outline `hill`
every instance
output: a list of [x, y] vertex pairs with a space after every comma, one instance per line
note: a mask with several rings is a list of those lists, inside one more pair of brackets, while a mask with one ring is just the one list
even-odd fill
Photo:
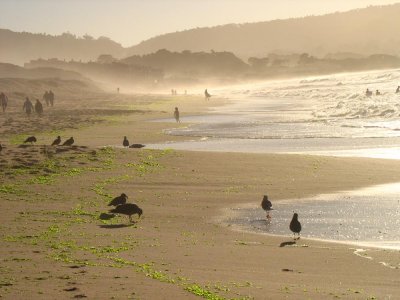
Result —
[[120, 62], [125, 64], [134, 65], [138, 65], [153, 68], [161, 69], [168, 75], [173, 75], [177, 74], [189, 76], [202, 77], [214, 77], [230, 75], [237, 73], [241, 73], [248, 69], [248, 65], [232, 53], [228, 52], [216, 52], [212, 51], [211, 53], [201, 52], [192, 52], [187, 50], [180, 52], [172, 52], [165, 49], [161, 49], [153, 53], [140, 56], [141, 55], [135, 55], [122, 60]]
[[321, 16], [310, 16], [302, 18], [243, 24], [232, 24], [207, 28], [199, 28], [157, 36], [128, 49], [130, 54], [143, 54], [155, 52], [160, 49], [166, 49], [172, 51], [181, 51], [185, 50], [198, 51], [230, 51], [241, 57], [264, 56], [269, 53], [286, 54], [306, 52], [313, 55], [322, 57], [330, 53], [345, 52], [351, 52], [366, 55], [381, 53], [395, 55], [400, 54], [400, 36], [397, 31], [400, 26], [400, 4], [370, 7], [346, 12], [334, 13]]
[[29, 69], [18, 66], [11, 64], [4, 63], [0, 63], [0, 78], [20, 78], [31, 79], [52, 78], [56, 78], [64, 80], [73, 80], [88, 81], [88, 79], [84, 77], [79, 73], [67, 70], [58, 69], [53, 67], [49, 67], [31, 68]]
[[95, 39], [87, 35], [81, 38], [75, 36], [69, 33], [64, 33], [58, 36], [54, 36], [43, 34], [36, 34], [24, 32], [14, 32], [10, 30], [0, 29], [0, 55], [1, 61], [20, 65], [31, 60], [40, 58], [47, 59], [56, 57], [60, 59], [89, 61], [94, 60], [101, 54], [110, 54], [116, 57], [122, 57], [126, 56], [126, 49], [119, 44], [106, 37], [102, 37]]

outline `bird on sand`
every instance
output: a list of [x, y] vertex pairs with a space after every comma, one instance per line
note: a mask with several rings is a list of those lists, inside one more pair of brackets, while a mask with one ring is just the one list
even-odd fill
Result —
[[296, 239], [295, 237], [296, 232], [298, 234], [298, 238], [297, 239], [300, 239], [300, 232], [302, 228], [301, 229], [301, 224], [298, 220], [298, 214], [296, 213], [294, 213], [289, 227], [291, 231], [292, 231], [294, 235], [294, 239]]
[[142, 148], [146, 146], [142, 144], [141, 144], [133, 144], [128, 147], [130, 148]]
[[124, 136], [123, 143], [124, 148], [125, 147], [129, 147], [129, 142], [126, 136]]
[[131, 218], [133, 214], [138, 214], [139, 218], [140, 218], [143, 212], [141, 208], [140, 208], [135, 204], [129, 203], [125, 203], [127, 204], [123, 204], [116, 206], [116, 208], [110, 210], [109, 212], [113, 213], [124, 214], [129, 216], [130, 223], [131, 222], [133, 222]]
[[267, 213], [266, 217], [269, 221], [271, 218], [271, 217], [269, 213], [272, 209], [273, 211], [271, 200], [270, 202], [267, 195], [264, 195], [261, 205], [261, 206], [266, 212]]
[[70, 138], [63, 143], [62, 145], [65, 146], [72, 146], [70, 145], [74, 144], [74, 140], [72, 136], [71, 138]]
[[60, 144], [61, 142], [61, 138], [59, 135], [53, 142], [51, 145], [51, 146], [55, 146]]
[[128, 196], [124, 193], [123, 192], [120, 196], [116, 197], [112, 200], [110, 202], [108, 205], [109, 206], [117, 206], [123, 204], [125, 204], [127, 200]]
[[31, 143], [31, 144], [35, 142], [37, 142], [37, 140], [35, 136], [31, 136], [27, 138], [24, 142], [25, 143]]

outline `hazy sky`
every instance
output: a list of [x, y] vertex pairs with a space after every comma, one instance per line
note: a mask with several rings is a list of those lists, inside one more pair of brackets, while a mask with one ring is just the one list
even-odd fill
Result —
[[400, 2], [395, 0], [0, 0], [0, 27], [17, 31], [22, 31], [58, 34], [68, 31], [81, 36], [87, 33], [95, 37], [103, 35], [109, 37], [125, 46], [130, 46], [159, 34], [198, 27], [219, 25], [229, 23], [240, 23], [270, 20], [274, 19], [321, 14], [337, 11], [342, 11], [370, 5], [382, 5]]

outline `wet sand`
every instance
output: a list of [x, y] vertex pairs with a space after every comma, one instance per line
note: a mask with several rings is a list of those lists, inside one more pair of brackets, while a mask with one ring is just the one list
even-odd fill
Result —
[[[1, 271], [0, 294], [5, 299], [60, 299], [69, 298], [110, 299], [246, 299], [374, 299], [396, 298], [400, 296], [399, 252], [379, 249], [356, 250], [352, 246], [302, 239], [293, 245], [289, 229], [286, 236], [272, 236], [238, 232], [218, 221], [225, 209], [248, 203], [259, 205], [264, 194], [268, 194], [274, 203], [286, 199], [294, 199], [400, 181], [400, 162], [374, 159], [307, 156], [302, 155], [223, 153], [140, 149], [99, 148], [103, 145], [120, 145], [125, 134], [134, 143], [155, 143], [183, 139], [164, 135], [163, 129], [178, 125], [143, 121], [172, 115], [174, 106], [179, 106], [181, 113], [203, 113], [211, 103], [204, 104], [200, 99], [175, 98], [159, 101], [153, 97], [139, 96], [125, 100], [138, 112], [109, 117], [92, 126], [74, 129], [60, 128], [63, 138], [74, 135], [77, 147], [59, 147], [44, 151], [43, 145], [52, 141], [53, 135], [37, 133], [39, 144], [21, 148], [10, 142], [18, 140], [11, 134], [1, 142], [7, 146], [1, 153], [0, 209], [3, 213], [0, 229], [2, 241], [0, 245]], [[109, 220], [100, 220], [99, 215], [108, 211], [107, 202], [123, 192], [143, 209], [144, 215], [134, 224], [129, 224], [126, 216], [115, 217]], [[107, 102], [104, 109], [115, 109]]]

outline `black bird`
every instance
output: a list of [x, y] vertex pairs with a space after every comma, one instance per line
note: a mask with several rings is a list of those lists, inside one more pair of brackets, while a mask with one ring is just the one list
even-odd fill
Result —
[[123, 145], [125, 147], [129, 147], [129, 142], [126, 136], [124, 136]]
[[117, 206], [123, 204], [125, 204], [127, 200], [128, 196], [124, 193], [123, 193], [119, 196], [114, 198], [108, 205], [109, 206]]
[[24, 142], [24, 143], [28, 143], [28, 142], [32, 144], [32, 143], [37, 142], [37, 140], [35, 136], [31, 136], [27, 138]]
[[142, 148], [146, 146], [142, 144], [141, 144], [133, 144], [128, 147], [130, 148]]
[[71, 138], [70, 138], [63, 143], [62, 145], [65, 146], [72, 146], [70, 145], [74, 144], [74, 140], [72, 136]]
[[124, 214], [129, 216], [130, 223], [131, 222], [133, 222], [131, 218], [133, 214], [138, 214], [139, 218], [140, 218], [143, 212], [141, 208], [140, 208], [135, 204], [129, 203], [125, 203], [127, 204], [123, 204], [119, 205], [115, 208], [110, 210], [109, 212], [113, 213]]
[[273, 210], [271, 201], [268, 200], [268, 196], [266, 195], [264, 195], [261, 205], [261, 207], [265, 210], [267, 214], [266, 217], [268, 220], [272, 218], [271, 217], [269, 214], [269, 211]]
[[61, 138], [59, 135], [53, 142], [51, 145], [51, 146], [55, 146], [60, 144], [61, 142]]
[[298, 239], [300, 239], [300, 232], [302, 228], [301, 229], [301, 224], [298, 220], [298, 214], [296, 213], [295, 212], [290, 223], [289, 229], [290, 228], [291, 232], [292, 231], [294, 235], [294, 239], [296, 239], [295, 236], [296, 232], [298, 235]]

